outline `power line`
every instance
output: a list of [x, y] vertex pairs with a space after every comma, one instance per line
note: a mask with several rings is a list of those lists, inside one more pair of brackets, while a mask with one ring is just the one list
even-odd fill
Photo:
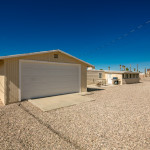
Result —
[[114, 43], [120, 40], [121, 40], [126, 37], [140, 29], [144, 27], [145, 25], [150, 24], [150, 20], [149, 20], [145, 22], [144, 23], [139, 25], [135, 28], [126, 33], [121, 36], [120, 36], [117, 38], [97, 48], [97, 50], [98, 50], [107, 46], [109, 46]]

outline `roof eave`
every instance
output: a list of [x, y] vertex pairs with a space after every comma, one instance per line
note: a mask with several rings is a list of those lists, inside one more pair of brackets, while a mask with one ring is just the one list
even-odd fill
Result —
[[78, 58], [71, 55], [61, 50], [58, 50], [59, 52], [69, 56], [70, 57], [71, 57], [87, 65], [87, 67], [90, 67], [95, 68], [95, 66], [90, 64], [91, 63], [88, 63], [80, 59], [78, 59]]
[[56, 49], [58, 50], [52, 50], [44, 51], [29, 53], [21, 54], [13, 55], [5, 56], [1, 56], [0, 59], [1, 60], [12, 58], [14, 58], [26, 56], [31, 55], [29, 56], [39, 54], [44, 54], [52, 52], [59, 52], [64, 54], [77, 60], [87, 65], [87, 67], [90, 67], [95, 68], [95, 66], [90, 64], [86, 62], [71, 55], [67, 53], [62, 51], [63, 50]]

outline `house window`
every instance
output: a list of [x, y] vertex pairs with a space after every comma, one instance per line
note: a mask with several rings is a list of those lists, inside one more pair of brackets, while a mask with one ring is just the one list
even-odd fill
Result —
[[126, 78], [126, 74], [124, 74], [124, 80]]
[[123, 79], [125, 79], [125, 74], [123, 74]]
[[99, 73], [99, 78], [102, 78], [102, 73]]
[[58, 54], [54, 54], [54, 58], [58, 58]]

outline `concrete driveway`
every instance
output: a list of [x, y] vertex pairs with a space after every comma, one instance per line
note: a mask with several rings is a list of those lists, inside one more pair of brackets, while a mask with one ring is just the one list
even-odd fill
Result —
[[61, 108], [64, 107], [66, 107], [79, 104], [82, 103], [90, 101], [92, 101], [95, 99], [87, 97], [86, 95], [92, 94], [90, 93], [75, 93], [73, 94], [60, 95], [56, 96], [49, 97], [34, 99], [28, 101], [33, 104], [35, 106], [39, 108], [43, 111], [48, 111]]

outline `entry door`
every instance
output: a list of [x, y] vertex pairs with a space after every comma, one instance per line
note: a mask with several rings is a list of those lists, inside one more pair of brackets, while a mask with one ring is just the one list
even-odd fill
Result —
[[112, 74], [108, 74], [107, 77], [108, 80], [108, 84], [112, 84]]
[[20, 77], [21, 91], [21, 100], [26, 99], [30, 99], [34, 98], [50, 96], [55, 95], [71, 93], [80, 92], [81, 83], [80, 78], [81, 73], [80, 69], [81, 69], [80, 65], [76, 64], [62, 63], [54, 63], [35, 61], [21, 61], [20, 64], [20, 69], [21, 73]]

